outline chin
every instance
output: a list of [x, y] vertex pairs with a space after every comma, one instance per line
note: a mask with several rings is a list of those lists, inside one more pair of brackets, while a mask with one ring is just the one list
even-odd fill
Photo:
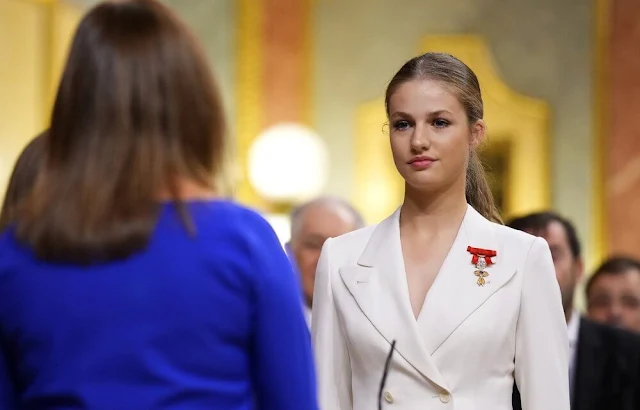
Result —
[[425, 177], [415, 178], [415, 176], [411, 178], [404, 178], [407, 185], [416, 190], [423, 191], [430, 191], [437, 190], [442, 187], [442, 182], [438, 179], [430, 177]]

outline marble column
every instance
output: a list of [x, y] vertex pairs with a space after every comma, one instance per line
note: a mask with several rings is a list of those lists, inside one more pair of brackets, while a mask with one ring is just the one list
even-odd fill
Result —
[[609, 7], [609, 34], [607, 55], [606, 86], [604, 98], [607, 104], [605, 115], [609, 118], [602, 132], [604, 156], [605, 222], [610, 254], [625, 254], [640, 257], [640, 0], [611, 0]]
[[272, 125], [283, 122], [293, 122], [305, 124], [310, 123], [311, 54], [311, 0], [240, 0], [239, 5], [237, 99], [238, 155], [240, 159], [241, 175], [237, 198], [243, 202], [267, 210], [272, 206], [258, 196], [247, 179], [247, 153], [254, 139], [265, 129]]

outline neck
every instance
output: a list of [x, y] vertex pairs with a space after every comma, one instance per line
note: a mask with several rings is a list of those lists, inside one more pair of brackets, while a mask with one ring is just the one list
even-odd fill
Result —
[[[213, 199], [217, 197], [216, 192], [210, 187], [202, 184], [190, 179], [182, 178], [178, 178], [175, 183], [175, 194], [172, 193], [170, 187], [165, 187], [161, 192], [159, 197], [163, 200], [179, 199], [182, 200], [196, 200]], [[173, 197], [177, 194], [177, 198]]]
[[401, 208], [401, 218], [400, 222], [401, 226], [409, 226], [413, 229], [420, 230], [428, 230], [432, 232], [451, 227], [458, 227], [463, 219], [467, 209], [467, 204], [464, 190], [453, 190], [437, 193], [428, 193], [418, 191], [408, 186], [405, 189], [405, 195], [403, 204]]

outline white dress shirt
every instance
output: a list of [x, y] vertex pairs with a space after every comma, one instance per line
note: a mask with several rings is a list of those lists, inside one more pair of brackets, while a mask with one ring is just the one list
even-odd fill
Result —
[[570, 351], [569, 373], [570, 377], [570, 384], [571, 390], [573, 390], [574, 382], [575, 366], [579, 333], [580, 321], [580, 314], [574, 310], [573, 310], [570, 317], [567, 328], [569, 341]]
[[312, 311], [310, 307], [305, 303], [304, 305], [303, 303], [303, 310], [305, 319], [310, 330], [311, 328], [311, 323]]

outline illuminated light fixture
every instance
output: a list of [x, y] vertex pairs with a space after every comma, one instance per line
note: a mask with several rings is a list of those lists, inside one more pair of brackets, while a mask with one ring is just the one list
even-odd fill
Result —
[[268, 128], [256, 138], [248, 153], [248, 173], [249, 180], [254, 188], [263, 198], [276, 202], [298, 202], [307, 200], [319, 195], [322, 191], [326, 182], [328, 170], [328, 151], [324, 142], [313, 130], [301, 125], [293, 123], [281, 123]]

